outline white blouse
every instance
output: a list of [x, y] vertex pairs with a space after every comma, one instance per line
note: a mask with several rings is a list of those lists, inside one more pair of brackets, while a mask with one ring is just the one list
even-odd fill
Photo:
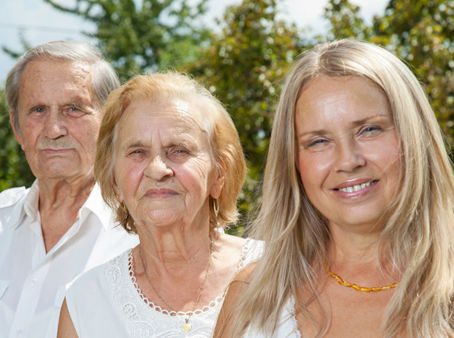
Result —
[[[131, 250], [89, 272], [76, 281], [68, 291], [66, 298], [69, 312], [79, 338], [104, 337], [114, 338], [137, 337], [183, 337], [200, 338], [211, 337], [224, 297], [225, 292], [214, 299], [207, 305], [190, 313], [168, 311], [144, 298], [130, 274]], [[263, 250], [263, 242], [248, 239], [243, 247], [238, 270], [261, 257]], [[190, 315], [191, 330], [186, 332], [182, 329], [188, 314]]]

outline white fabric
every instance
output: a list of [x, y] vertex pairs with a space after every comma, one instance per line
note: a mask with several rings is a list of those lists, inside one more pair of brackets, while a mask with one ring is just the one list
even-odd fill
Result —
[[[68, 291], [66, 299], [71, 318], [78, 334], [79, 338], [106, 337], [112, 338], [141, 337], [150, 337], [175, 338], [180, 337], [203, 338], [212, 336], [216, 320], [222, 304], [224, 295], [222, 294], [202, 309], [195, 310], [190, 319], [192, 330], [186, 334], [181, 328], [186, 317], [183, 313], [172, 315], [152, 304], [148, 305], [143, 300], [134, 286], [128, 271], [128, 253], [125, 253], [113, 260], [87, 273], [74, 283]], [[248, 239], [243, 247], [242, 257], [238, 265], [239, 269], [256, 260], [260, 257], [263, 251], [263, 242]], [[181, 285], [184, 287], [184, 280]]]
[[82, 273], [137, 245], [138, 241], [136, 236], [129, 235], [119, 225], [114, 225], [112, 213], [102, 199], [99, 187], [95, 186], [78, 214], [77, 220], [53, 248], [46, 253], [40, 225], [40, 218], [38, 208], [38, 184], [36, 180], [30, 189], [18, 188], [6, 190], [0, 194], [0, 338], [12, 337], [55, 337], [58, 323], [59, 311], [65, 295], [67, 285]]
[[300, 338], [301, 335], [298, 329], [295, 314], [294, 308], [295, 306], [294, 299], [290, 298], [288, 302], [284, 306], [281, 312], [279, 322], [275, 331], [271, 337], [268, 336], [256, 329], [250, 327], [246, 330], [246, 334], [242, 338]]

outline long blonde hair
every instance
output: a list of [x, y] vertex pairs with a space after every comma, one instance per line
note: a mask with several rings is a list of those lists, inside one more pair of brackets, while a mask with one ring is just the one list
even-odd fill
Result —
[[[252, 227], [253, 236], [265, 240], [267, 244], [263, 259], [257, 266], [247, 289], [241, 298], [234, 322], [237, 337], [249, 324], [272, 336], [284, 305], [303, 285], [312, 295], [311, 300], [317, 300], [317, 276], [315, 271], [326, 263], [328, 242], [330, 238], [326, 220], [313, 206], [307, 198], [296, 167], [296, 152], [294, 122], [295, 105], [301, 90], [308, 81], [321, 74], [332, 76], [358, 76], [368, 79], [381, 88], [387, 97], [401, 142], [404, 172], [400, 189], [380, 238], [380, 254], [401, 271], [402, 278], [387, 308], [383, 325], [386, 337], [395, 337], [403, 332], [410, 337], [439, 337], [453, 335], [454, 249], [454, 180], [451, 166], [437, 120], [421, 87], [414, 75], [399, 59], [383, 48], [367, 43], [350, 40], [342, 40], [319, 45], [302, 55], [288, 74], [275, 115], [264, 178], [262, 203]], [[329, 316], [324, 312], [325, 322], [320, 324], [320, 336], [327, 328]]]

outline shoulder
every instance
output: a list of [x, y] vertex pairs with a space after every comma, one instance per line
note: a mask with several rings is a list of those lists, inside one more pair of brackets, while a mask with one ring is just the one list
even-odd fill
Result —
[[21, 218], [24, 204], [25, 198], [30, 190], [24, 187], [14, 188], [8, 189], [0, 193], [0, 234], [7, 229], [14, 229], [17, 224]]
[[14, 205], [19, 202], [22, 198], [26, 196], [29, 191], [30, 190], [23, 187], [17, 187], [5, 190], [0, 193], [0, 209], [10, 207]]
[[227, 290], [221, 310], [218, 317], [214, 333], [214, 337], [232, 337], [233, 319], [233, 314], [237, 312], [238, 302], [242, 297], [249, 284], [252, 274], [255, 268], [255, 264], [251, 264], [239, 272], [230, 283]]
[[[119, 280], [119, 277], [127, 273], [128, 266], [128, 258], [129, 250], [110, 260], [91, 269], [81, 274], [68, 285], [67, 298], [70, 298], [71, 303], [75, 299], [79, 299], [84, 296], [99, 294], [95, 291], [99, 288], [105, 288]], [[90, 289], [90, 293], [86, 291]]]
[[257, 263], [252, 263], [244, 268], [239, 272], [237, 274], [232, 280], [230, 284], [237, 284], [238, 286], [242, 285], [245, 287], [249, 284], [252, 278], [253, 273], [255, 270]]

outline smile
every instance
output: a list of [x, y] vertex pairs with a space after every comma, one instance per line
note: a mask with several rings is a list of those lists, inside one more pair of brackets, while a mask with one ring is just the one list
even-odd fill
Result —
[[371, 180], [371, 181], [347, 187], [340, 188], [336, 189], [335, 190], [347, 193], [352, 193], [360, 191], [378, 182], [378, 180]]

